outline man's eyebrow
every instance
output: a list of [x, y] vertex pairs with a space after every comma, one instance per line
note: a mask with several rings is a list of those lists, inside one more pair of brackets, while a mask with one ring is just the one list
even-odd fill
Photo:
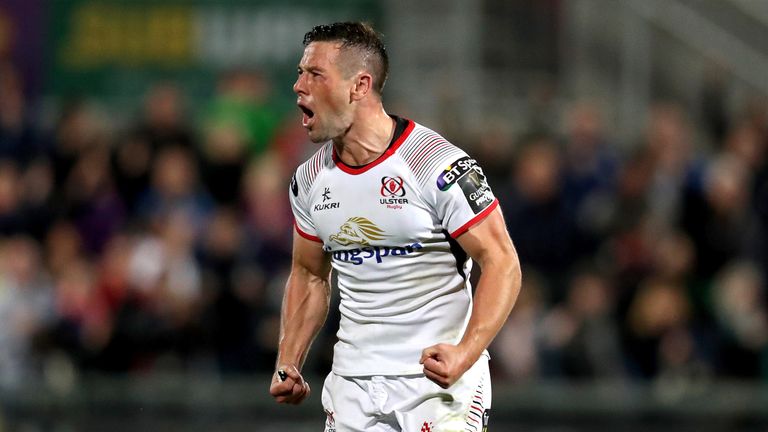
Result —
[[296, 66], [298, 70], [310, 72], [320, 72], [324, 71], [324, 69], [320, 67], [311, 65], [305, 66], [300, 64]]

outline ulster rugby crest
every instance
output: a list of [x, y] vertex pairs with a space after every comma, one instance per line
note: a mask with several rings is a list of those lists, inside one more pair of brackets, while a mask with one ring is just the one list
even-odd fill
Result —
[[380, 199], [380, 203], [386, 205], [387, 208], [396, 209], [402, 209], [404, 204], [408, 204], [408, 199], [405, 198], [406, 192], [404, 180], [399, 176], [392, 177], [390, 176], [384, 176], [381, 180], [380, 194], [383, 198]]

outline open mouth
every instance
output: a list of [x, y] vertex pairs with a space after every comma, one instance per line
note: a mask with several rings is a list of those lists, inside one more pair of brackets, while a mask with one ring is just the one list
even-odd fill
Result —
[[314, 116], [314, 112], [306, 106], [300, 104], [298, 105], [303, 114], [302, 119], [302, 125], [306, 127], [307, 126], [309, 125], [310, 121]]

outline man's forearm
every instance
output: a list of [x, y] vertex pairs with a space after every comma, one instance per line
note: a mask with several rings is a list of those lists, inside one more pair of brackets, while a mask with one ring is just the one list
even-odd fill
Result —
[[288, 281], [282, 307], [281, 320], [281, 329], [277, 365], [292, 364], [301, 369], [312, 342], [318, 333], [326, 319], [329, 307], [330, 293], [329, 280], [312, 276], [292, 273]]
[[503, 260], [497, 259], [482, 266], [482, 273], [475, 290], [471, 317], [463, 337], [459, 345], [467, 353], [467, 357], [472, 363], [476, 360], [492, 341], [505, 322], [515, 303], [520, 290], [521, 280], [521, 273], [518, 261], [515, 256], [512, 260]]

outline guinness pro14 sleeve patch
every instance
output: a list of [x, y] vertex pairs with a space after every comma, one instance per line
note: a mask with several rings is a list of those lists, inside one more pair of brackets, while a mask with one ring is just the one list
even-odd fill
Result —
[[442, 191], [446, 191], [451, 188], [454, 184], [458, 184], [473, 212], [477, 214], [489, 206], [494, 201], [494, 197], [481, 168], [480, 168], [475, 159], [466, 156], [457, 160], [451, 164], [438, 176], [437, 183], [437, 187]]

